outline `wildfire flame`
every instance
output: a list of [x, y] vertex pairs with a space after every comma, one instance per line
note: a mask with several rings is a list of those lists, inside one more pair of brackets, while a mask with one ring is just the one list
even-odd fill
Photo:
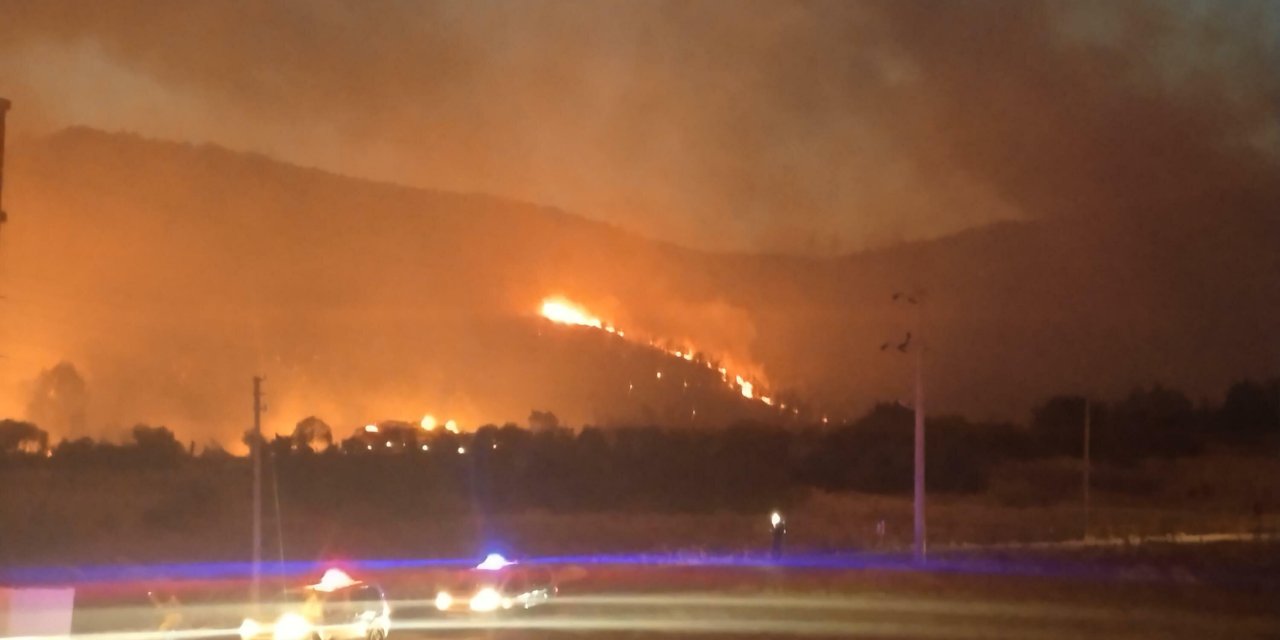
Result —
[[[626, 333], [606, 323], [583, 307], [563, 297], [554, 296], [543, 299], [540, 311], [541, 315], [549, 321], [561, 324], [583, 326], [603, 330], [624, 338]], [[757, 397], [757, 384], [738, 374], [731, 375], [727, 368], [722, 366], [718, 367], [709, 362], [698, 359], [698, 363], [710, 370], [718, 372], [723, 382], [747, 399], [759, 401], [768, 406], [774, 406], [774, 400], [767, 396]], [[690, 348], [672, 349], [662, 346], [654, 341], [649, 341], [648, 346], [661, 350], [674, 357], [689, 362], [694, 362], [696, 349]], [[655, 376], [659, 380], [663, 378], [662, 372], [658, 371]], [[635, 385], [629, 385], [630, 391]]]
[[603, 322], [598, 318], [593, 316], [583, 308], [563, 298], [553, 297], [544, 300], [541, 307], [541, 315], [555, 323], [593, 327], [600, 329], [604, 328]]
[[[420, 420], [420, 427], [426, 431], [432, 431], [440, 425], [436, 418], [431, 414], [427, 414]], [[450, 419], [444, 422], [443, 426], [445, 430], [455, 434], [460, 433], [460, 429], [456, 420]]]

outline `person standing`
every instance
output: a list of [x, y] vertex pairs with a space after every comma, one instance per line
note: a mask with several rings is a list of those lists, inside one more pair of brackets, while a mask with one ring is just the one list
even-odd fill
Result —
[[166, 638], [172, 637], [172, 632], [180, 628], [183, 619], [181, 603], [175, 594], [171, 592], [164, 600], [153, 592], [148, 592], [148, 596], [161, 615], [157, 630]]
[[772, 559], [776, 561], [781, 559], [783, 554], [784, 541], [786, 533], [786, 522], [780, 513], [775, 511], [770, 516], [772, 536], [771, 555]]

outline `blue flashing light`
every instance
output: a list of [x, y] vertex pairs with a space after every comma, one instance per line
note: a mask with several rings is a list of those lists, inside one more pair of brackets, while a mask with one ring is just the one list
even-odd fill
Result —
[[509, 561], [499, 553], [489, 553], [482, 562], [474, 567], [479, 570], [494, 571], [500, 570], [515, 563]]

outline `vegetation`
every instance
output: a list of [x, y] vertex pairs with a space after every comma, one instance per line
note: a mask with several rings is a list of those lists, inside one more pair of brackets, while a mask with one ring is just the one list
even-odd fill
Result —
[[[568, 430], [540, 410], [530, 417], [535, 428], [485, 426], [470, 434], [389, 422], [338, 439], [320, 418], [308, 417], [293, 432], [263, 443], [267, 511], [282, 504], [284, 538], [292, 541], [290, 555], [346, 549], [350, 552], [463, 553], [490, 533], [554, 553], [572, 541], [597, 550], [682, 544], [742, 546], [752, 544], [761, 512], [783, 507], [809, 547], [834, 548], [903, 542], [910, 520], [912, 413], [898, 405], [879, 405], [854, 423], [798, 428], [744, 422], [715, 430], [651, 426]], [[48, 435], [31, 422], [0, 421], [0, 482], [17, 489], [0, 494], [0, 564], [43, 554], [58, 558], [70, 549], [95, 558], [128, 553], [189, 558], [194, 544], [200, 557], [243, 556], [250, 463], [211, 445], [198, 453], [165, 427], [135, 426], [124, 444], [80, 438], [51, 444]], [[1096, 503], [1095, 532], [1119, 534], [1252, 529], [1277, 511], [1277, 498], [1258, 479], [1273, 476], [1275, 463], [1251, 453], [1274, 447], [1279, 436], [1275, 382], [1234, 384], [1221, 405], [1194, 405], [1177, 391], [1159, 387], [1137, 390], [1114, 403], [1091, 402]], [[1035, 410], [1029, 425], [980, 423], [953, 416], [931, 417], [927, 426], [933, 537], [954, 542], [1029, 540], [1078, 535], [1083, 398], [1050, 397]], [[874, 534], [878, 520], [889, 521], [887, 538]]]
[[[570, 511], [627, 508], [680, 511], [732, 510], [751, 511], [788, 502], [809, 489], [889, 494], [911, 490], [912, 412], [902, 406], [881, 404], [857, 421], [843, 425], [790, 428], [746, 422], [716, 430], [658, 427], [584, 428], [576, 432], [559, 426], [551, 412], [533, 411], [531, 428], [486, 426], [468, 434], [424, 430], [415, 424], [388, 422], [335, 441], [331, 428], [314, 415], [299, 422], [295, 431], [265, 443], [282, 487], [302, 505], [321, 507], [350, 498], [398, 510], [437, 509], [442, 505], [466, 503], [497, 511], [539, 508]], [[1212, 447], [1252, 446], [1280, 434], [1277, 382], [1242, 381], [1229, 388], [1222, 405], [1196, 407], [1182, 392], [1158, 386], [1136, 390], [1116, 402], [1090, 404], [1092, 456], [1102, 464], [1133, 465], [1147, 458], [1194, 455]], [[1028, 426], [973, 422], [958, 416], [932, 416], [927, 423], [928, 484], [931, 491], [960, 494], [987, 491], [996, 470], [1011, 464], [1082, 456], [1085, 399], [1058, 395], [1038, 405]], [[135, 426], [127, 443], [119, 444], [82, 438], [50, 445], [48, 435], [30, 422], [0, 421], [0, 454], [6, 466], [43, 465], [52, 468], [166, 469], [189, 464], [230, 464], [227, 453], [212, 447], [198, 456], [165, 427]], [[374, 495], [362, 495], [366, 486], [384, 487]]]

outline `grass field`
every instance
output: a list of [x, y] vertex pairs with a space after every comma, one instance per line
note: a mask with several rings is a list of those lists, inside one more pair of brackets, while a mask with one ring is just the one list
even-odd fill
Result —
[[[110, 472], [59, 474], [46, 470], [9, 471], [2, 477], [7, 490], [0, 494], [0, 565], [124, 563], [166, 560], [241, 560], [249, 557], [249, 478], [231, 477], [214, 484], [181, 469], [169, 472]], [[272, 495], [267, 495], [264, 535], [268, 557], [276, 557], [282, 532], [285, 556], [296, 560], [323, 557], [468, 557], [493, 544], [528, 556], [621, 552], [753, 553], [769, 544], [768, 513], [651, 513], [623, 512], [553, 513], [542, 511], [484, 514], [462, 509], [441, 513], [393, 514], [347, 503], [323, 514], [292, 509], [287, 496], [282, 496], [282, 520], [277, 530]], [[1280, 532], [1280, 514], [1268, 502], [1261, 514], [1250, 507], [1254, 494], [1265, 490], [1275, 464], [1264, 458], [1155, 462], [1149, 472], [1165, 479], [1160, 490], [1143, 496], [1095, 490], [1089, 533], [1098, 538], [1210, 533]], [[995, 490], [976, 496], [931, 495], [928, 505], [929, 541], [934, 548], [1071, 540], [1083, 537], [1084, 516], [1079, 500], [1011, 501]], [[799, 551], [895, 551], [910, 545], [912, 516], [909, 496], [814, 493], [786, 509], [789, 548]], [[882, 520], [885, 534], [876, 533]]]

